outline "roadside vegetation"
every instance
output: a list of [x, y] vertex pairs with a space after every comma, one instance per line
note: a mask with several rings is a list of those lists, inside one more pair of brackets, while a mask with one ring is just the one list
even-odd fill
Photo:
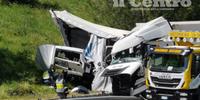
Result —
[[55, 97], [54, 90], [49, 88], [41, 84], [40, 79], [42, 75], [42, 71], [38, 70], [35, 64], [35, 56], [36, 50], [39, 45], [46, 44], [52, 44], [61, 45], [63, 44], [63, 40], [59, 32], [59, 30], [54, 24], [48, 11], [49, 9], [58, 10], [67, 10], [72, 13], [85, 19], [95, 23], [118, 28], [127, 29], [132, 29], [136, 22], [144, 22], [162, 15], [167, 18], [171, 20], [195, 20], [199, 19], [199, 13], [198, 13], [200, 6], [199, 0], [193, 1], [194, 5], [188, 8], [177, 8], [173, 11], [137, 11], [131, 10], [131, 7], [129, 6], [122, 8], [113, 8], [113, 0], [0, 0], [0, 99], [21, 99], [19, 100], [42, 98], [48, 98]]
[[48, 88], [48, 86], [41, 85], [39, 81], [42, 75], [42, 71], [38, 70], [35, 64], [35, 55], [37, 47], [42, 44], [47, 44], [49, 43], [54, 44], [58, 44], [62, 45], [62, 39], [58, 29], [54, 24], [48, 12], [48, 6], [34, 7], [28, 4], [19, 4], [15, 2], [11, 3], [3, 1], [1, 1], [0, 8], [0, 99], [31, 99], [35, 99], [41, 97], [42, 95], [44, 99], [46, 95], [55, 96], [54, 90]]

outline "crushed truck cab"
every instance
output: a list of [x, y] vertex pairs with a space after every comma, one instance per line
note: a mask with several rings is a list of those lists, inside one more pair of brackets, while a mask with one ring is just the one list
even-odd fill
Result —
[[114, 43], [113, 48], [111, 52], [112, 60], [109, 66], [108, 65], [102, 73], [102, 76], [109, 77], [111, 77], [112, 81], [112, 90], [114, 95], [138, 95], [136, 96], [143, 94], [143, 92], [146, 89], [144, 75], [144, 60], [146, 52], [146, 48], [147, 44], [144, 42], [151, 41], [167, 36], [166, 32], [172, 31], [171, 30], [171, 28], [167, 20], [162, 17], [160, 17], [146, 23], [141, 27], [136, 27], [135, 30], [134, 28], [130, 34], [122, 38], [116, 42]]

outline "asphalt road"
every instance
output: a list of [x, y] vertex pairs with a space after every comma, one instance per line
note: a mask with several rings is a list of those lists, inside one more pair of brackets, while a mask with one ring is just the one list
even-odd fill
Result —
[[96, 96], [92, 97], [85, 97], [75, 98], [61, 99], [64, 100], [142, 100], [142, 99], [132, 96]]

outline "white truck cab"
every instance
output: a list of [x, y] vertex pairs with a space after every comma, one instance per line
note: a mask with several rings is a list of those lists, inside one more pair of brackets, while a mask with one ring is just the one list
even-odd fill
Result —
[[72, 47], [62, 46], [58, 46], [52, 45], [46, 44], [48, 45], [41, 45], [38, 49], [36, 61], [37, 61], [40, 67], [41, 68], [45, 70], [51, 69], [52, 67], [61, 69], [66, 70], [68, 70], [68, 74], [76, 75], [78, 76], [82, 76], [84, 72], [84, 67], [83, 69], [84, 64], [81, 60], [80, 58], [82, 57], [83, 49]]
[[112, 90], [114, 95], [135, 95], [139, 94], [145, 90], [146, 89], [145, 84], [144, 74], [143, 59], [145, 55], [146, 47], [144, 46], [146, 46], [145, 42], [146, 42], [166, 36], [166, 31], [170, 31], [172, 29], [171, 28], [167, 20], [166, 21], [163, 17], [159, 17], [159, 18], [153, 20], [149, 22], [142, 26], [136, 28], [132, 30], [132, 33], [117, 41], [113, 46], [113, 48], [111, 52], [112, 58], [110, 65], [106, 67], [104, 71], [102, 72], [102, 76], [109, 77], [113, 78], [112, 79]]

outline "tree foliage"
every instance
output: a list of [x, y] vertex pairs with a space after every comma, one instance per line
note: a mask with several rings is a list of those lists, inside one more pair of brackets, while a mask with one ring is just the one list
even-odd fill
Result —
[[[200, 18], [200, 13], [198, 12], [200, 9], [200, 1], [198, 0], [191, 0], [192, 4], [191, 6], [187, 7], [175, 7], [170, 10], [163, 10], [160, 8], [155, 9], [157, 10], [147, 10], [143, 9], [135, 10], [135, 8], [131, 6], [129, 2], [131, 0], [124, 0], [125, 2], [125, 7], [113, 7], [113, 0], [88, 0], [88, 2], [93, 9], [96, 14], [97, 15], [94, 15], [95, 22], [99, 23], [103, 23], [103, 24], [119, 28], [128, 29], [132, 29], [135, 25], [136, 22], [146, 22], [155, 18], [162, 16], [169, 20], [170, 21], [180, 21], [199, 20]], [[142, 2], [142, 0], [136, 0], [134, 1], [141, 2]], [[148, 8], [151, 9], [152, 7]]]

